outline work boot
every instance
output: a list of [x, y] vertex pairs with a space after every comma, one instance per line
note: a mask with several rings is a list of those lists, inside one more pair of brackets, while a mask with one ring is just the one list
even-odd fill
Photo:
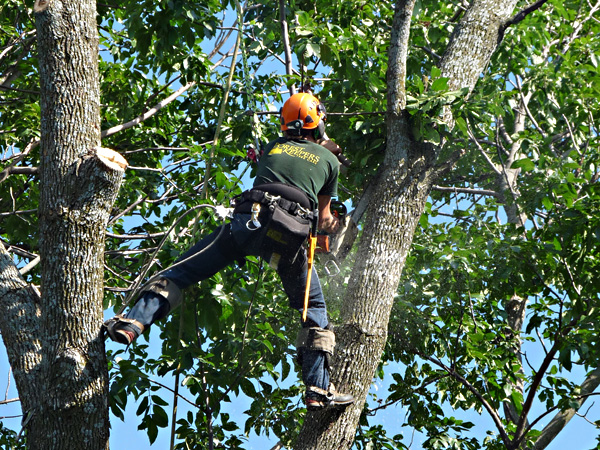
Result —
[[130, 345], [144, 330], [144, 325], [138, 321], [133, 319], [128, 319], [121, 315], [117, 315], [104, 323], [110, 338], [114, 341], [126, 345]]
[[336, 392], [334, 385], [330, 384], [328, 391], [313, 386], [308, 388], [305, 399], [307, 408], [309, 411], [313, 411], [334, 408], [343, 408], [355, 402], [354, 397], [350, 394], [345, 394]]

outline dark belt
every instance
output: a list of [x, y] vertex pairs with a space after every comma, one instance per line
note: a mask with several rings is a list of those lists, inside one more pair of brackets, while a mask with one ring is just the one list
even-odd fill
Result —
[[256, 189], [251, 189], [237, 196], [232, 200], [235, 206], [233, 213], [251, 213], [253, 203], [258, 203], [262, 205], [267, 205], [276, 204], [288, 213], [302, 217], [311, 220], [315, 220], [317, 216], [317, 211], [312, 211], [303, 207], [297, 202], [289, 200], [283, 197]]

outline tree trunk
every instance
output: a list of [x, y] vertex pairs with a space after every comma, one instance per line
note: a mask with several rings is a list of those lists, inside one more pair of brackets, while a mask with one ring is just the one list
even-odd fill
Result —
[[[357, 399], [356, 403], [340, 413], [317, 412], [307, 415], [295, 449], [339, 450], [348, 448], [352, 445], [364, 403], [382, 354], [387, 336], [387, 326], [396, 291], [417, 224], [432, 186], [437, 178], [436, 156], [439, 149], [431, 145], [413, 141], [408, 117], [401, 112], [405, 105], [404, 78], [408, 41], [407, 28], [412, 12], [412, 2], [397, 1], [389, 56], [388, 85], [387, 149], [380, 178], [376, 182], [374, 200], [369, 206], [362, 240], [359, 245], [357, 258], [345, 298], [342, 314], [343, 325], [336, 330], [338, 340], [334, 377], [339, 391], [352, 393]], [[486, 68], [498, 42], [499, 31], [515, 7], [516, 0], [495, 1], [485, 0], [472, 3], [454, 33], [440, 65], [443, 76], [448, 77], [450, 89], [468, 87], [472, 89], [480, 75]]]
[[100, 130], [98, 67], [98, 43], [95, 2], [88, 0], [80, 2], [63, 2], [59, 0], [41, 0], [35, 5], [39, 55], [41, 94], [40, 188], [39, 218], [41, 269], [41, 298], [37, 298], [19, 276], [6, 253], [2, 252], [0, 268], [0, 290], [10, 294], [2, 297], [3, 316], [0, 324], [21, 398], [26, 422], [28, 446], [31, 450], [66, 449], [99, 450], [108, 448], [108, 375], [102, 331], [103, 259], [105, 229], [126, 165], [124, 159], [111, 150], [99, 148]]

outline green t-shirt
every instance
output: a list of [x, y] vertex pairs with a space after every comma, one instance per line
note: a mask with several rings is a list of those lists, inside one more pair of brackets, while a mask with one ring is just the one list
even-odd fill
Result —
[[335, 155], [323, 146], [303, 139], [293, 140], [282, 137], [268, 144], [259, 162], [256, 178], [253, 186], [273, 182], [279, 182], [294, 186], [305, 192], [309, 197], [315, 208], [318, 204], [317, 195], [337, 196], [337, 189], [339, 170], [339, 163]]

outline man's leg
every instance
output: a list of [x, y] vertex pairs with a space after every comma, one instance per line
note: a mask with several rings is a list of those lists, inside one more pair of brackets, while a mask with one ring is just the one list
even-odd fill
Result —
[[[333, 389], [329, 379], [329, 360], [333, 353], [335, 342], [334, 333], [329, 328], [326, 305], [317, 273], [313, 266], [309, 291], [309, 298], [306, 322], [302, 322], [302, 329], [298, 336], [297, 347], [298, 357], [301, 362], [303, 382], [307, 388], [306, 402], [309, 409], [319, 409], [329, 406], [344, 406], [353, 402], [354, 398], [350, 395], [338, 393]], [[280, 264], [278, 271], [292, 308], [297, 309], [302, 314], [306, 284], [307, 264], [305, 252], [300, 253], [293, 264]]]
[[228, 224], [219, 228], [196, 244], [182, 256], [168, 269], [149, 281], [142, 289], [137, 301], [128, 313], [123, 316], [116, 316], [106, 323], [109, 335], [113, 340], [128, 345], [156, 321], [165, 317], [181, 303], [181, 290], [201, 280], [208, 278], [238, 258], [243, 258], [242, 254], [236, 251], [236, 247], [231, 244], [232, 235], [230, 225]]
[[108, 333], [112, 340], [127, 345], [131, 344], [133, 341], [156, 321], [166, 316], [174, 308], [180, 304], [182, 296], [179, 287], [167, 278], [160, 276], [150, 280], [143, 288], [138, 299], [129, 312], [125, 315], [117, 315], [105, 323]]

